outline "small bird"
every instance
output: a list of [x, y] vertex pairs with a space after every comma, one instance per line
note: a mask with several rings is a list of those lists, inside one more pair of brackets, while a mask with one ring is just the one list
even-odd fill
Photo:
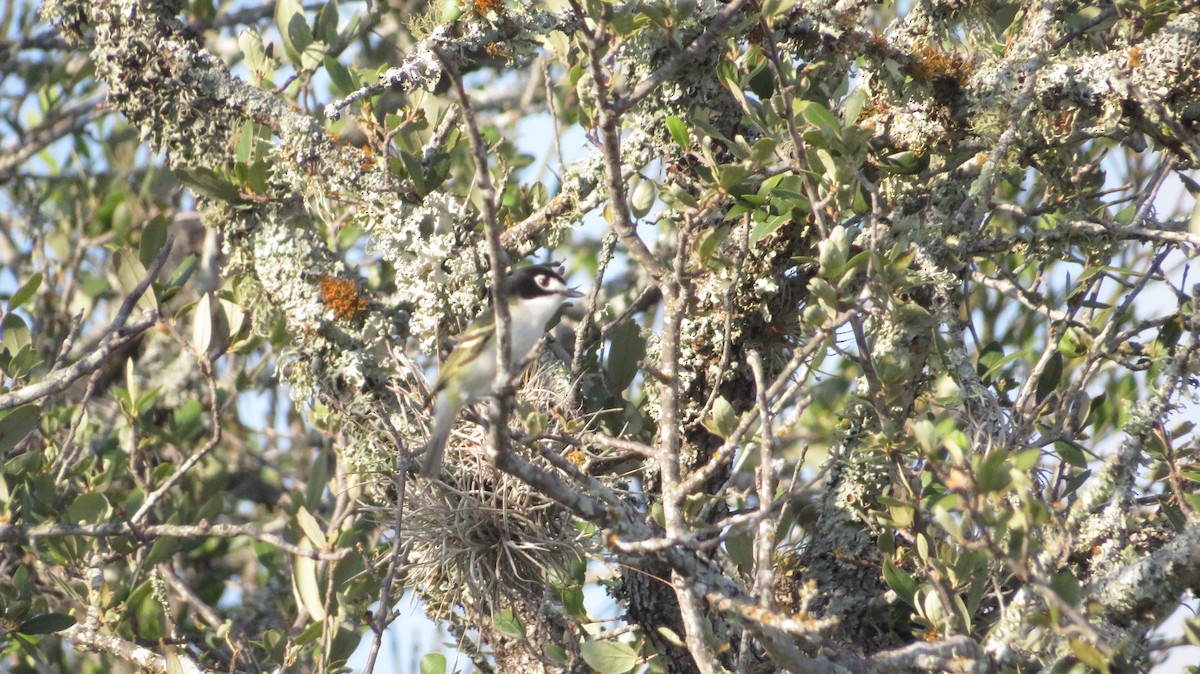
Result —
[[[495, 323], [493, 310], [489, 308], [473, 321], [443, 364], [433, 388], [433, 423], [420, 474], [429, 479], [439, 473], [442, 464], [446, 445], [454, 422], [463, 408], [491, 394], [497, 371]], [[515, 271], [505, 280], [505, 295], [510, 317], [509, 326], [511, 336], [510, 363], [513, 367], [526, 357], [546, 331], [547, 324], [567, 299], [582, 297], [583, 293], [568, 287], [561, 275], [546, 265], [532, 265]]]

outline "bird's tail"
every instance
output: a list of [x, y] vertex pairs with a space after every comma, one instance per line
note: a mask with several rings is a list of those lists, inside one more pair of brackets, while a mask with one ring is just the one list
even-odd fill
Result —
[[432, 479], [439, 474], [443, 461], [448, 440], [457, 414], [455, 409], [439, 398], [434, 406], [434, 417], [430, 437], [425, 448], [420, 474], [423, 478]]

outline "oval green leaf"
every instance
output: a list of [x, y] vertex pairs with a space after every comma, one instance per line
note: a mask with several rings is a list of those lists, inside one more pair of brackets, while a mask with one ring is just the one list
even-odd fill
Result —
[[73, 616], [57, 613], [49, 613], [35, 616], [23, 622], [16, 631], [26, 635], [48, 634], [66, 629], [75, 625], [77, 621]]
[[631, 670], [637, 665], [639, 658], [635, 650], [627, 644], [613, 640], [587, 641], [581, 645], [581, 655], [587, 664], [601, 674], [623, 674]]
[[667, 117], [665, 121], [668, 131], [675, 142], [684, 149], [689, 149], [691, 145], [690, 135], [684, 122], [679, 118], [673, 115]]

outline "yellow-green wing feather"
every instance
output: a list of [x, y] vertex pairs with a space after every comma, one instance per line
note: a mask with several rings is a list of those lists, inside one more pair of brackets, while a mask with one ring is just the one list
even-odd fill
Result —
[[457, 344], [442, 365], [432, 391], [434, 396], [444, 388], [451, 373], [470, 362], [486, 349], [489, 343], [494, 337], [494, 325], [491, 319], [492, 313], [490, 307], [478, 316], [461, 336]]

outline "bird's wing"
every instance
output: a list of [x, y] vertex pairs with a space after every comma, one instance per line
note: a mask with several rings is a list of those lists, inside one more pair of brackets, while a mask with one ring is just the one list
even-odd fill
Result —
[[494, 337], [495, 328], [491, 319], [492, 313], [490, 307], [478, 316], [461, 336], [457, 344], [442, 365], [432, 391], [432, 395], [436, 396], [446, 385], [450, 373], [462, 367], [483, 352]]

